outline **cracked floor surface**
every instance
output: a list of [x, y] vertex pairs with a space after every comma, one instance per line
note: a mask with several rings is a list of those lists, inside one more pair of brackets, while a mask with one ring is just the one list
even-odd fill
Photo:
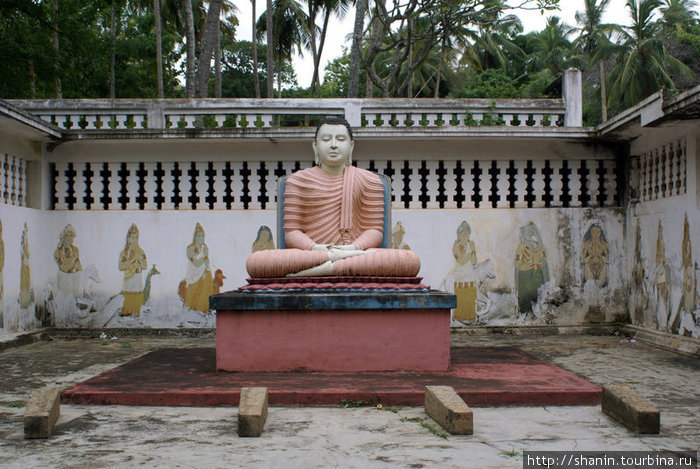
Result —
[[31, 390], [46, 385], [67, 387], [159, 347], [214, 347], [214, 337], [125, 337], [102, 339], [66, 339], [58, 338], [1, 351], [0, 355], [0, 467], [16, 468], [37, 467], [79, 468], [84, 467], [161, 467], [194, 468], [207, 467], [302, 468], [325, 467], [362, 468], [522, 468], [522, 451], [553, 450], [697, 450], [700, 443], [700, 364], [696, 358], [675, 354], [614, 336], [453, 336], [454, 345], [515, 345], [540, 356], [599, 385], [615, 382], [628, 384], [662, 410], [660, 435], [638, 435], [605, 416], [597, 406], [474, 408], [474, 434], [470, 436], [448, 436], [418, 408], [297, 408], [271, 407], [265, 429], [261, 438], [239, 438], [236, 433], [236, 408], [93, 406], [62, 405], [60, 419], [50, 440], [23, 440], [23, 404]]

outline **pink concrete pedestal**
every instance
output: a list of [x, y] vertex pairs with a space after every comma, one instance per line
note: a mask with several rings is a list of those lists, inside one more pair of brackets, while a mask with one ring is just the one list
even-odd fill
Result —
[[[216, 353], [217, 369], [227, 371], [383, 371], [405, 370], [426, 371], [448, 371], [450, 364], [450, 309], [454, 295], [440, 293], [314, 294], [287, 293], [279, 295], [230, 292], [212, 297], [211, 304], [217, 312]], [[278, 307], [262, 309], [274, 305]]]

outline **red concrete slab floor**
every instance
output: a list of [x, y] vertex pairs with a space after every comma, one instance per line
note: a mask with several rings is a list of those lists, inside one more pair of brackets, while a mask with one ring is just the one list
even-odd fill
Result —
[[398, 406], [422, 406], [425, 385], [450, 385], [471, 406], [528, 405], [592, 405], [600, 403], [600, 387], [534, 355], [514, 347], [452, 347], [451, 352], [451, 368], [445, 372], [239, 372], [216, 372], [215, 348], [159, 349], [72, 387], [62, 392], [62, 403], [70, 404], [180, 406], [234, 406], [238, 404], [240, 387], [263, 386], [269, 388], [269, 405], [332, 406], [340, 404], [342, 400]]

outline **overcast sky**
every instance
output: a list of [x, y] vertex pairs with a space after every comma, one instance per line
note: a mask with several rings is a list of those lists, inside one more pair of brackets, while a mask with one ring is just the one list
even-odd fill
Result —
[[[321, 71], [321, 79], [323, 79], [325, 65], [331, 60], [341, 55], [343, 46], [348, 47], [351, 41], [347, 36], [352, 33], [354, 18], [354, 9], [348, 13], [344, 20], [331, 19], [329, 27], [329, 33], [323, 53]], [[547, 12], [544, 16], [538, 11], [518, 11], [514, 12], [521, 18], [526, 32], [543, 29], [549, 16], [560, 16], [567, 25], [575, 25], [575, 12], [583, 10], [584, 0], [560, 0], [560, 11]], [[251, 41], [251, 3], [247, 1], [237, 1], [239, 24], [236, 38]], [[313, 71], [313, 65], [310, 52], [305, 52], [303, 57], [295, 57], [293, 62], [297, 75], [299, 87], [309, 87]], [[603, 18], [604, 22], [608, 23], [629, 24], [629, 14], [625, 7], [626, 0], [612, 0]], [[256, 12], [259, 16], [266, 8], [266, 0], [257, 0], [256, 7]]]

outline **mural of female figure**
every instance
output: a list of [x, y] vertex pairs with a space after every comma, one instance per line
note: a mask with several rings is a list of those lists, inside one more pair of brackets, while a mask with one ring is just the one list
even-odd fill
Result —
[[671, 326], [672, 333], [679, 333], [681, 324], [683, 320], [683, 315], [690, 315], [694, 312], [696, 304], [695, 299], [696, 294], [695, 289], [695, 274], [692, 259], [692, 248], [690, 236], [687, 214], [684, 223], [682, 243], [681, 248], [682, 266], [683, 270], [682, 283], [682, 293], [677, 312]]
[[[2, 236], [2, 223], [0, 219], [0, 300], [2, 300], [4, 291], [3, 284], [3, 276], [5, 256], [4, 244]], [[0, 310], [0, 328], [2, 328], [2, 319], [1, 321], [2, 315]]]
[[28, 227], [26, 222], [21, 237], [21, 260], [20, 283], [20, 290], [19, 303], [22, 308], [27, 308], [33, 300], [32, 298], [30, 268], [30, 258], [28, 236]]
[[548, 281], [548, 269], [544, 247], [539, 233], [535, 224], [531, 222], [520, 228], [520, 244], [516, 251], [514, 266], [515, 266], [515, 278], [518, 295], [518, 308], [520, 313], [524, 313], [531, 312], [533, 303], [537, 302], [538, 289]]
[[453, 313], [453, 318], [457, 320], [465, 320], [470, 321], [476, 319], [476, 309], [477, 287], [475, 267], [477, 263], [477, 259], [474, 241], [470, 240], [471, 229], [469, 224], [464, 220], [459, 226], [457, 230], [456, 239], [453, 244], [452, 252], [455, 260], [455, 265], [450, 273], [453, 274], [454, 282], [454, 292], [457, 297], [457, 306]]
[[192, 243], [187, 246], [186, 253], [189, 262], [187, 267], [186, 278], [187, 289], [185, 299], [185, 306], [191, 309], [203, 312], [209, 312], [209, 296], [213, 294], [214, 290], [214, 284], [211, 271], [208, 247], [204, 242], [205, 238], [205, 233], [203, 227], [197, 222], [194, 233]]
[[584, 240], [581, 255], [581, 261], [583, 269], [583, 282], [592, 281], [602, 287], [607, 286], [607, 265], [609, 262], [609, 252], [607, 242], [600, 225], [592, 225], [584, 236]]
[[655, 258], [656, 270], [653, 285], [654, 290], [652, 293], [656, 299], [656, 321], [659, 328], [663, 330], [667, 329], [668, 318], [670, 309], [669, 304], [668, 286], [667, 281], [668, 277], [665, 260], [665, 246], [661, 221], [659, 219], [658, 227], [658, 231], [656, 247], [656, 260]]
[[257, 236], [252, 246], [252, 252], [255, 252], [265, 250], [274, 250], [275, 246], [271, 229], [267, 226], [261, 226], [258, 231]]
[[3, 309], [4, 304], [3, 299], [4, 287], [3, 282], [3, 278], [5, 254], [3, 238], [2, 237], [2, 223], [0, 219], [0, 329], [4, 328]]
[[122, 293], [124, 300], [120, 313], [121, 316], [139, 316], [140, 310], [144, 303], [144, 285], [142, 273], [147, 267], [147, 260], [145, 252], [139, 245], [139, 231], [136, 224], [132, 224], [128, 231], [124, 248], [121, 252], [119, 258], [119, 270], [124, 272], [122, 289]]
[[73, 243], [76, 236], [76, 232], [73, 226], [68, 223], [60, 234], [60, 241], [54, 253], [54, 257], [59, 269], [57, 276], [57, 286], [60, 291], [78, 296], [80, 293], [80, 284], [82, 267], [79, 256], [79, 249]]

